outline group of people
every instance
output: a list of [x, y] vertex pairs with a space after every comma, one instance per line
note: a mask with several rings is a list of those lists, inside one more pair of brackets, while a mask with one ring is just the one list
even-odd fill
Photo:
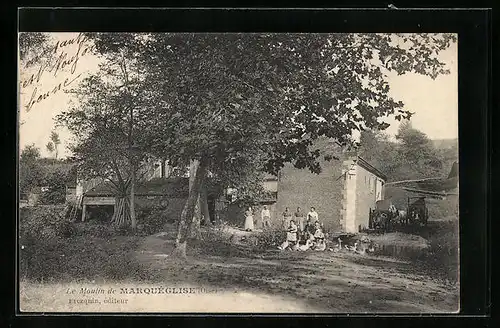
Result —
[[[318, 214], [313, 206], [311, 209], [305, 216], [299, 206], [293, 216], [288, 207], [287, 206], [282, 214], [282, 226], [285, 230], [289, 225], [290, 222], [295, 216], [294, 223], [297, 224], [301, 231], [305, 230], [306, 219], [315, 222], [319, 220]], [[245, 213], [245, 220], [244, 229], [247, 231], [253, 231], [255, 228], [254, 215], [252, 207], [248, 207]], [[261, 212], [261, 226], [263, 229], [271, 227], [271, 213], [268, 207], [264, 205]]]
[[[325, 250], [326, 246], [325, 237], [322, 226], [319, 221], [319, 216], [313, 206], [305, 216], [300, 207], [298, 207], [295, 213], [290, 212], [287, 206], [282, 214], [281, 227], [287, 232], [287, 238], [278, 248], [282, 250], [288, 249], [305, 251], [310, 249], [319, 250]], [[271, 213], [268, 207], [264, 205], [261, 212], [261, 225], [263, 229], [271, 227]], [[244, 227], [246, 231], [250, 231], [254, 230], [255, 226], [252, 207], [249, 207], [245, 213], [245, 223]]]
[[289, 220], [286, 239], [277, 249], [284, 250], [288, 249], [292, 250], [305, 251], [310, 249], [313, 250], [324, 251], [326, 247], [325, 235], [321, 224], [318, 219], [317, 214], [312, 207], [312, 212], [316, 213], [316, 216], [312, 216], [308, 215], [305, 222], [299, 219], [297, 223], [293, 219]]

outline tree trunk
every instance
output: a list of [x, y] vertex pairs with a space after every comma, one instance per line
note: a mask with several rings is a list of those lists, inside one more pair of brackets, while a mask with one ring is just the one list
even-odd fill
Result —
[[186, 257], [186, 247], [187, 239], [190, 234], [190, 230], [195, 209], [203, 182], [205, 178], [208, 164], [205, 160], [201, 160], [193, 175], [193, 179], [188, 198], [181, 213], [181, 216], [179, 222], [175, 248], [172, 255], [184, 258]]
[[[199, 238], [201, 234], [200, 229], [201, 219], [201, 215], [200, 196], [198, 196], [197, 199], [193, 216], [191, 225], [190, 238]], [[200, 164], [198, 160], [192, 160], [190, 164], [189, 187], [190, 191], [193, 188], [195, 176], [198, 168]], [[202, 185], [199, 189], [203, 188], [203, 183]]]
[[202, 187], [200, 196], [200, 200], [199, 205], [201, 209], [202, 215], [204, 219], [204, 222], [206, 226], [211, 226], [211, 222], [210, 217], [208, 202], [208, 193], [207, 189], [206, 182], [205, 182]]
[[116, 198], [115, 203], [115, 210], [112, 217], [111, 224], [112, 224], [118, 227], [126, 226], [130, 220], [130, 215], [129, 202], [126, 196], [120, 196]]
[[137, 226], [137, 223], [135, 209], [135, 182], [136, 176], [135, 171], [135, 167], [133, 167], [132, 170], [131, 180], [130, 195], [130, 212], [131, 226], [132, 230], [135, 230]]

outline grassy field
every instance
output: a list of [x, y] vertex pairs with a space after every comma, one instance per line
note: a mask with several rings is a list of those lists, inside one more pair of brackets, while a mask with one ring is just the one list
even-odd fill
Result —
[[[174, 244], [171, 234], [143, 237], [131, 236], [96, 237], [78, 236], [57, 240], [48, 246], [40, 247], [28, 267], [31, 271], [21, 271], [20, 302], [22, 311], [131, 312], [297, 312], [355, 313], [376, 312], [380, 313], [421, 312], [443, 313], [457, 311], [459, 298], [458, 285], [447, 281], [428, 271], [426, 267], [413, 262], [380, 256], [359, 255], [348, 252], [281, 252], [271, 249], [259, 251], [248, 246], [236, 244], [205, 234], [203, 240], [193, 241], [188, 249], [188, 261], [180, 261], [169, 256]], [[154, 288], [161, 287], [168, 288], [192, 288], [193, 293], [134, 294], [107, 294], [107, 290], [133, 287]], [[102, 288], [106, 294], [83, 294], [79, 291], [83, 288]], [[73, 295], [67, 291], [76, 290]]]

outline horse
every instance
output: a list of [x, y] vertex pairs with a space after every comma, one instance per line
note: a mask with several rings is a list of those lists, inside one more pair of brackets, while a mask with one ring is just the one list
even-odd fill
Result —
[[397, 220], [401, 225], [406, 224], [408, 224], [408, 219], [409, 219], [406, 211], [404, 210], [398, 210], [397, 215]]

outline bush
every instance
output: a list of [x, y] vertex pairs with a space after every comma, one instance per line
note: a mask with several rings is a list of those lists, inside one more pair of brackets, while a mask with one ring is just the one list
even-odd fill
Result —
[[19, 214], [19, 242], [20, 252], [19, 263], [21, 272], [34, 271], [40, 270], [36, 263], [47, 266], [51, 265], [50, 261], [42, 260], [40, 253], [42, 249], [52, 253], [53, 246], [62, 240], [66, 240], [75, 233], [75, 229], [66, 217], [67, 211], [66, 206], [54, 205], [56, 206], [41, 206], [21, 208]]
[[154, 205], [152, 206], [142, 207], [138, 209], [137, 218], [138, 224], [142, 225], [142, 232], [146, 234], [154, 234], [163, 231], [164, 226], [167, 221], [168, 217], [167, 210], [164, 206], [158, 205]]
[[61, 204], [65, 203], [66, 197], [66, 192], [65, 183], [67, 179], [66, 176], [66, 172], [63, 170], [55, 170], [57, 171], [47, 173], [45, 179], [44, 183], [48, 188], [47, 190], [42, 192], [39, 200], [41, 204], [51, 205], [52, 204]]
[[286, 232], [281, 229], [277, 229], [271, 228], [273, 229], [265, 230], [261, 233], [257, 235], [257, 248], [262, 249], [271, 249], [275, 248], [286, 240]]
[[226, 222], [220, 221], [210, 227], [205, 227], [200, 230], [201, 234], [200, 239], [201, 240], [209, 242], [225, 242], [229, 241], [230, 237], [231, 237], [228, 232], [228, 226]]
[[68, 237], [72, 235], [74, 231], [74, 227], [68, 219], [67, 216], [68, 208], [64, 205], [52, 205], [46, 206], [25, 207], [20, 209], [19, 216], [19, 224], [20, 240], [27, 240], [31, 239], [38, 240], [47, 240], [59, 237]]

